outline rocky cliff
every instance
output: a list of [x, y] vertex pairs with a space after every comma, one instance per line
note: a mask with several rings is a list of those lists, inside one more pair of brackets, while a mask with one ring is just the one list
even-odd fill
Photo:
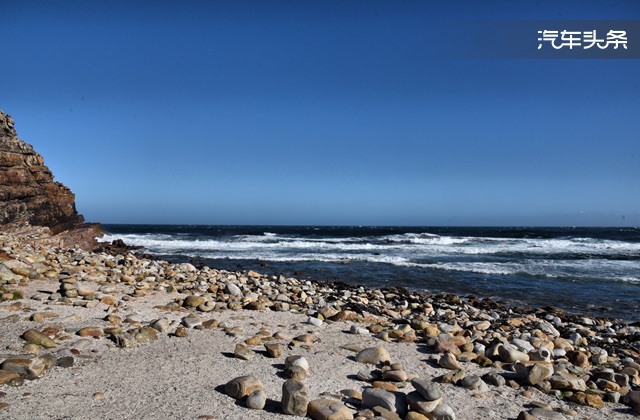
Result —
[[54, 177], [48, 167], [44, 165], [44, 158], [34, 151], [33, 147], [18, 138], [12, 117], [0, 110], [0, 226], [32, 225], [48, 227], [53, 234], [87, 228], [94, 231], [99, 232], [99, 227], [92, 225], [85, 225], [83, 216], [76, 211], [74, 196], [70, 189], [58, 182], [54, 181]]

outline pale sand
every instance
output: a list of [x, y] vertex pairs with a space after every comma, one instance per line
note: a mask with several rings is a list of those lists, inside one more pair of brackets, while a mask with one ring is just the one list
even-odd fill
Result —
[[[309, 361], [310, 373], [305, 382], [308, 387], [310, 400], [317, 398], [323, 393], [338, 394], [340, 390], [349, 388], [361, 391], [369, 385], [354, 378], [358, 371], [374, 367], [353, 361], [354, 352], [339, 348], [346, 344], [357, 344], [366, 347], [383, 346], [390, 352], [393, 362], [402, 362], [406, 371], [431, 380], [448, 372], [425, 361], [430, 353], [421, 343], [387, 343], [369, 336], [357, 336], [346, 333], [352, 323], [340, 322], [315, 327], [305, 323], [306, 316], [287, 312], [227, 311], [198, 314], [204, 319], [214, 318], [243, 328], [244, 332], [234, 338], [218, 328], [211, 330], [190, 330], [187, 339], [160, 334], [157, 341], [132, 349], [115, 349], [109, 339], [83, 339], [88, 348], [75, 344], [76, 339], [61, 343], [58, 347], [80, 347], [82, 352], [73, 368], [54, 367], [40, 379], [26, 382], [20, 387], [1, 386], [0, 390], [7, 394], [0, 401], [8, 403], [8, 407], [0, 411], [0, 419], [193, 419], [206, 415], [219, 419], [263, 419], [292, 418], [281, 413], [279, 404], [284, 377], [278, 376], [287, 355], [302, 355]], [[449, 384], [442, 384], [445, 402], [451, 406], [459, 419], [513, 419], [533, 400], [549, 404], [553, 407], [570, 407], [579, 413], [579, 418], [602, 419], [626, 419], [637, 418], [628, 408], [620, 404], [608, 404], [601, 410], [572, 405], [535, 391], [532, 399], [520, 395], [520, 391], [505, 386], [498, 388], [492, 386], [479, 398], [474, 398], [469, 390]], [[279, 330], [289, 338], [311, 331], [322, 340], [309, 345], [310, 349], [285, 347], [288, 341], [281, 341], [284, 345], [283, 357], [276, 359], [267, 358], [261, 346], [253, 348], [258, 352], [253, 360], [245, 361], [233, 358], [234, 345], [254, 335], [264, 325], [273, 333]], [[269, 400], [265, 411], [251, 410], [223, 393], [223, 385], [234, 377], [251, 374], [258, 377], [264, 386]], [[77, 314], [81, 319], [64, 322], [65, 327], [104, 326], [107, 306], [102, 304], [92, 309], [46, 304], [26, 299], [24, 305], [39, 311], [54, 311], [63, 317]], [[120, 316], [131, 313], [139, 314], [145, 322], [164, 317], [170, 320], [180, 320], [186, 313], [160, 311], [152, 306], [174, 301], [179, 294], [158, 293], [127, 304], [118, 311]], [[42, 324], [29, 321], [13, 322], [1, 321], [0, 353], [21, 354], [15, 343], [23, 344], [19, 336], [28, 328], [42, 328]], [[57, 288], [58, 282], [29, 282], [32, 290], [51, 290]], [[467, 362], [464, 367], [468, 372], [482, 374], [491, 370]], [[0, 319], [17, 313], [25, 320], [31, 313], [1, 310]], [[104, 398], [94, 398], [95, 393], [104, 393]], [[402, 392], [414, 390], [409, 384]]]

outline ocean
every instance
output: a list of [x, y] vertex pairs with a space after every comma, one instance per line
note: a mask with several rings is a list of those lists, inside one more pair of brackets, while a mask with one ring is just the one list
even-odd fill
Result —
[[453, 227], [284, 226], [107, 225], [103, 226], [109, 233], [102, 241], [121, 239], [130, 245], [143, 246], [145, 252], [169, 261], [203, 263], [213, 268], [232, 270], [253, 270], [267, 274], [277, 274], [304, 279], [341, 282], [372, 287], [401, 287], [431, 293], [452, 293], [502, 301], [510, 305], [538, 307], [557, 306], [571, 313], [616, 318], [632, 322], [640, 321], [640, 228], [619, 228]]

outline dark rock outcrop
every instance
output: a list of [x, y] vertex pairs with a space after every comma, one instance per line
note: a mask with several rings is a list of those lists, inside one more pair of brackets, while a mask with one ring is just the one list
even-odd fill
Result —
[[0, 110], [0, 226], [31, 224], [29, 225], [48, 227], [53, 234], [72, 231], [81, 230], [90, 232], [75, 232], [74, 236], [88, 237], [100, 232], [98, 225], [90, 225], [84, 224], [84, 217], [77, 212], [75, 204], [75, 197], [69, 188], [59, 182], [54, 181], [54, 177], [48, 167], [44, 165], [44, 158], [34, 151], [33, 147], [19, 139], [15, 130], [13, 118]]

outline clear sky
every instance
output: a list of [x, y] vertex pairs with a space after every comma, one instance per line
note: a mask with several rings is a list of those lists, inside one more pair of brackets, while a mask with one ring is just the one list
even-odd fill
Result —
[[640, 225], [640, 60], [611, 60], [475, 58], [459, 52], [476, 42], [493, 43], [478, 32], [472, 40], [459, 35], [474, 21], [511, 20], [640, 20], [640, 4], [637, 0], [587, 1], [228, 1], [127, 1], [0, 1], [0, 108], [14, 117], [19, 136], [37, 149], [58, 179], [75, 191], [77, 208], [90, 221], [109, 223], [436, 225]]

